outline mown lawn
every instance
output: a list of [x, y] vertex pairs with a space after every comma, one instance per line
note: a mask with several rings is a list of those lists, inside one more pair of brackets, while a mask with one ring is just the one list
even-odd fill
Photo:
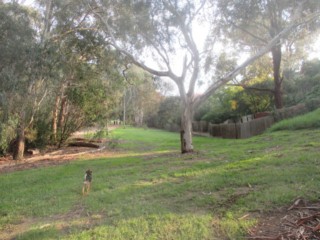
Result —
[[[250, 227], [254, 225], [259, 214], [290, 204], [295, 198], [299, 196], [311, 201], [318, 199], [320, 195], [319, 185], [320, 177], [320, 130], [278, 131], [243, 140], [218, 139], [202, 137], [194, 137], [195, 154], [182, 155], [179, 152], [179, 134], [149, 129], [126, 128], [114, 130], [112, 134], [112, 142], [119, 142], [111, 146], [117, 149], [113, 157], [74, 161], [64, 165], [9, 173], [0, 175], [0, 240], [11, 230], [17, 232], [17, 239], [179, 239], [242, 239]], [[82, 180], [84, 172], [88, 168], [93, 169], [93, 182], [92, 191], [89, 196], [83, 197], [81, 193]], [[248, 213], [250, 217], [240, 218]]]

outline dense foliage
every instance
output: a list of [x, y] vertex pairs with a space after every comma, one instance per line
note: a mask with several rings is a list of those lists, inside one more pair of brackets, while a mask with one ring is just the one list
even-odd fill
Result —
[[[252, 80], [245, 85], [239, 85], [227, 86], [214, 95], [195, 112], [195, 120], [205, 120], [214, 123], [220, 123], [228, 119], [234, 119], [238, 117], [250, 114], [254, 114], [259, 112], [270, 111], [274, 111], [274, 99], [272, 93], [267, 89], [273, 84], [268, 74], [262, 75], [256, 75]], [[286, 79], [283, 91], [285, 107], [288, 107], [303, 103], [307, 105], [308, 109], [313, 110], [320, 106], [320, 101], [319, 96], [320, 92], [320, 60], [315, 59], [313, 60], [305, 61], [301, 66], [300, 71], [289, 71], [285, 73]]]

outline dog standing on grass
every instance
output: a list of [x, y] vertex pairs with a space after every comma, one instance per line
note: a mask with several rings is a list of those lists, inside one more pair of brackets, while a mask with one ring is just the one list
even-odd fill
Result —
[[85, 195], [89, 194], [91, 185], [92, 177], [92, 172], [89, 168], [85, 173], [84, 180], [84, 182], [82, 190], [82, 194]]

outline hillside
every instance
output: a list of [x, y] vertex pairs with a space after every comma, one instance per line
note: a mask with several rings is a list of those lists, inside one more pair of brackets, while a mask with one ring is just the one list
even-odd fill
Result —
[[[319, 193], [320, 168], [319, 149], [320, 129], [292, 131], [278, 131], [243, 140], [218, 139], [202, 137], [194, 137], [195, 153], [184, 155], [179, 154], [179, 135], [157, 130], [128, 128], [114, 130], [108, 143], [106, 151], [89, 157], [83, 156], [78, 160], [65, 162], [61, 165], [38, 168], [1, 174], [0, 199], [0, 239], [7, 239], [157, 239], [240, 239], [249, 234], [253, 236], [261, 235], [276, 236], [285, 229], [281, 227], [280, 218], [297, 212], [291, 213], [287, 210], [298, 197], [306, 204], [317, 204]], [[92, 192], [84, 198], [81, 194], [84, 171], [89, 168], [93, 170]]]

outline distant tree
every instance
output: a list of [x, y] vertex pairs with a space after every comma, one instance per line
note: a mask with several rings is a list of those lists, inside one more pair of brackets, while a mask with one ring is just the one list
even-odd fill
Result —
[[155, 115], [148, 119], [148, 126], [167, 130], [172, 131], [176, 131], [179, 129], [181, 118], [180, 118], [182, 110], [181, 107], [181, 100], [180, 98], [175, 96], [170, 96], [172, 97], [165, 97], [161, 102], [157, 112], [156, 115]]
[[146, 120], [157, 112], [160, 102], [161, 98], [161, 94], [157, 90], [152, 75], [142, 69], [137, 67], [134, 65], [129, 68], [123, 71], [124, 76], [126, 81], [125, 94], [124, 98], [126, 109], [126, 117], [127, 121], [132, 122], [134, 125], [142, 127], [146, 122]]

